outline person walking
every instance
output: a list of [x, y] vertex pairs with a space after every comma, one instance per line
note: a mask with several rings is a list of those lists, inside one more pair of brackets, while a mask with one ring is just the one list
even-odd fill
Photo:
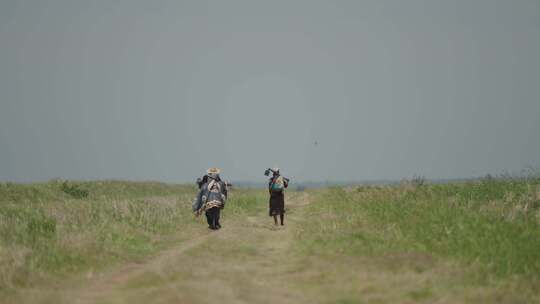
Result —
[[216, 168], [209, 168], [204, 178], [204, 182], [201, 186], [192, 208], [193, 212], [198, 216], [204, 212], [206, 216], [209, 229], [216, 230], [221, 228], [220, 219], [220, 211], [224, 208], [227, 198], [227, 184], [220, 179], [220, 169]]
[[290, 180], [280, 175], [280, 171], [279, 168], [270, 168], [265, 171], [265, 175], [268, 176], [271, 172], [273, 176], [269, 179], [268, 188], [270, 196], [269, 205], [269, 216], [273, 217], [275, 225], [279, 225], [278, 224], [277, 216], [279, 215], [281, 225], [284, 225], [284, 215], [285, 211], [284, 204], [285, 206], [284, 195], [284, 189], [287, 188]]

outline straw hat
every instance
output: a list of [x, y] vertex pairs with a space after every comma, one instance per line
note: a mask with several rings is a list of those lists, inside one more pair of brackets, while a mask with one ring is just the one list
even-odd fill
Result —
[[206, 173], [209, 175], [216, 175], [220, 174], [220, 169], [215, 167], [214, 167], [207, 169]]

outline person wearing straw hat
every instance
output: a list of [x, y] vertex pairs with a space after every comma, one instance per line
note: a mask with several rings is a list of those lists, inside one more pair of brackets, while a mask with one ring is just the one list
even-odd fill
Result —
[[284, 225], [284, 215], [285, 211], [284, 204], [284, 189], [288, 187], [289, 179], [282, 176], [281, 177], [279, 168], [270, 168], [265, 171], [265, 175], [268, 176], [271, 171], [272, 175], [269, 181], [268, 187], [270, 196], [269, 205], [269, 216], [273, 217], [275, 225], [278, 225], [277, 217], [279, 214], [281, 225]]
[[221, 229], [220, 218], [220, 212], [224, 207], [227, 197], [227, 185], [220, 179], [220, 169], [216, 168], [209, 168], [205, 177], [205, 183], [200, 188], [199, 192], [193, 205], [193, 210], [196, 216], [200, 215], [204, 212], [207, 219], [208, 227], [213, 230]]

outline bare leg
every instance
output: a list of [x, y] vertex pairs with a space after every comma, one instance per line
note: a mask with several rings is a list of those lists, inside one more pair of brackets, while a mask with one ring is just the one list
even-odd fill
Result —
[[277, 216], [278, 215], [273, 215], [274, 221], [276, 226], [277, 224], [278, 226]]
[[284, 225], [284, 213], [281, 213], [280, 215], [280, 219], [281, 225]]

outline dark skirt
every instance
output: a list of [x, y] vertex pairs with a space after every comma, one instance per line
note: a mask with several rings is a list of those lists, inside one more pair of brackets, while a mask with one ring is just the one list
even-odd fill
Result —
[[284, 206], [284, 193], [282, 192], [272, 192], [270, 196], [269, 207], [269, 216], [279, 215], [285, 213]]
[[218, 208], [214, 207], [215, 208], [211, 208], [205, 211], [205, 214], [207, 218], [207, 222], [210, 227], [214, 227], [219, 224], [220, 214], [220, 210], [222, 209]]

